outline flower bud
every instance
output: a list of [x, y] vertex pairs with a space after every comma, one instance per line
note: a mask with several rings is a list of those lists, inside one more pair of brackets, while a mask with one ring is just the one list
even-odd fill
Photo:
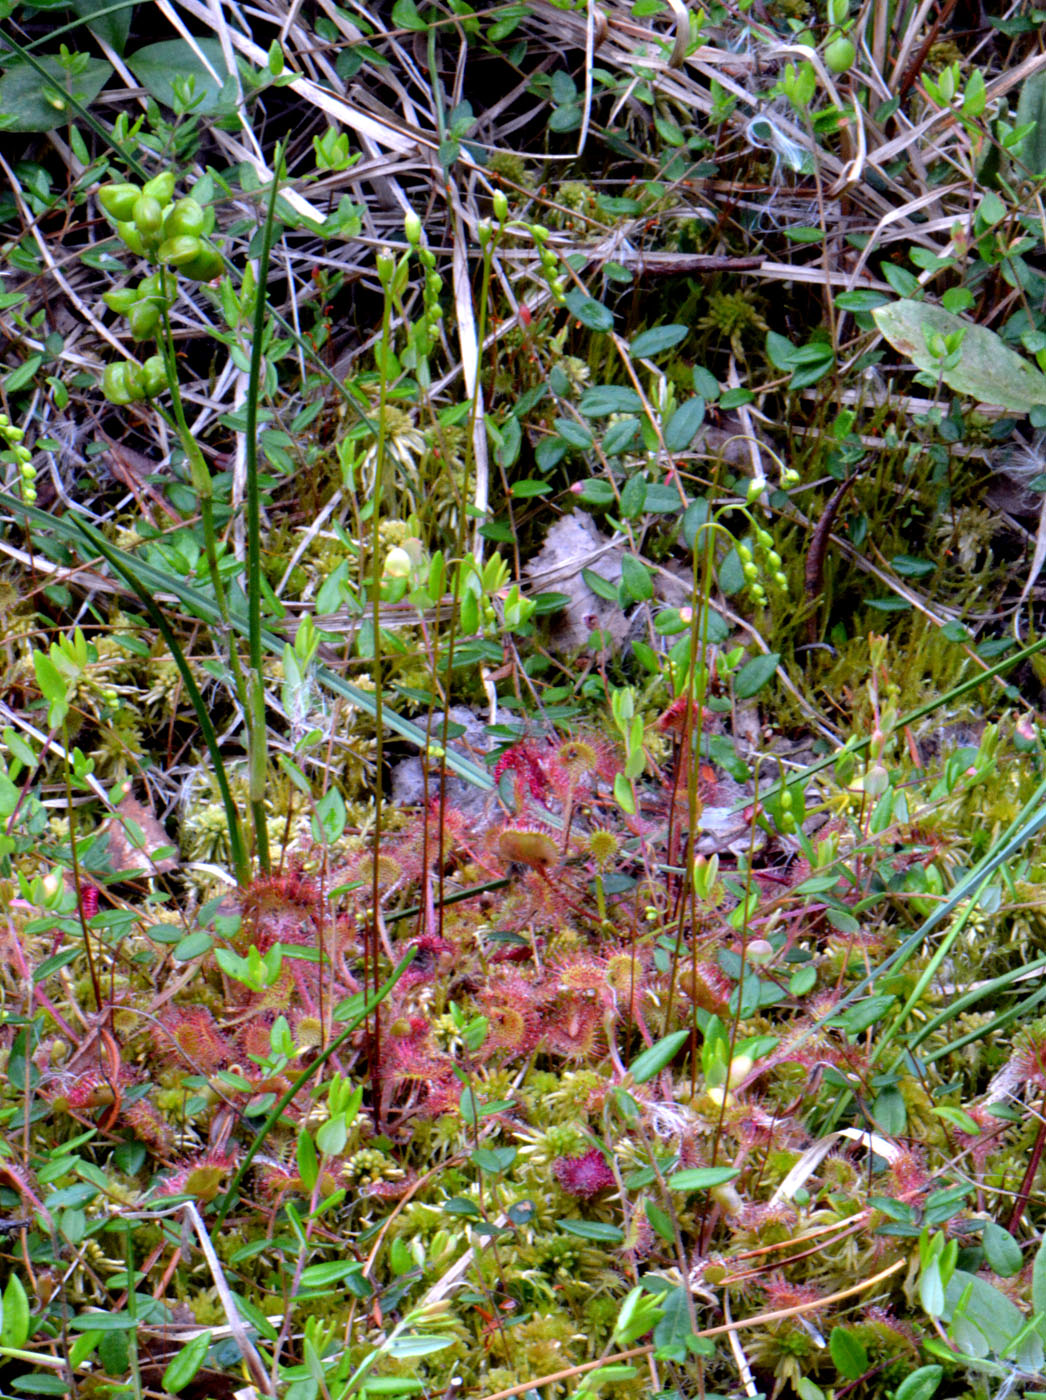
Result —
[[392, 249], [385, 247], [378, 252], [376, 259], [376, 268], [378, 277], [383, 287], [387, 288], [391, 285], [395, 272], [395, 259]]
[[420, 217], [412, 208], [405, 216], [404, 225], [406, 240], [412, 247], [417, 248], [420, 243], [422, 228]]
[[495, 190], [492, 199], [492, 206], [495, 219], [500, 223], [504, 223], [508, 216], [508, 203], [507, 198], [503, 191], [499, 190]]
[[385, 558], [383, 572], [385, 578], [390, 579], [409, 578], [412, 572], [413, 564], [410, 556], [406, 550], [398, 545], [389, 550]]

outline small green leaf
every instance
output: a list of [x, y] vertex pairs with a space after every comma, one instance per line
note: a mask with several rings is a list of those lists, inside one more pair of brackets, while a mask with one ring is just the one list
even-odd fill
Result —
[[650, 1224], [655, 1231], [667, 1244], [675, 1244], [675, 1233], [670, 1216], [647, 1199], [644, 1203], [644, 1211]]
[[637, 335], [629, 344], [628, 351], [631, 358], [649, 358], [672, 348], [677, 345], [685, 338], [689, 331], [689, 327], [679, 324], [671, 324], [651, 328]]
[[841, 1377], [849, 1381], [857, 1381], [868, 1370], [868, 1353], [861, 1341], [849, 1330], [839, 1325], [832, 1329], [829, 1340], [829, 1348], [832, 1359]]
[[580, 484], [580, 489], [577, 493], [577, 498], [582, 504], [599, 509], [605, 509], [615, 504], [617, 499], [613, 488], [609, 482], [597, 479], [588, 479]]
[[982, 1241], [987, 1262], [992, 1271], [1001, 1277], [1011, 1277], [1020, 1272], [1023, 1265], [1023, 1256], [1019, 1244], [1008, 1231], [993, 1221], [987, 1221], [982, 1232]]
[[497, 1148], [478, 1148], [473, 1151], [470, 1159], [477, 1168], [488, 1173], [499, 1174], [509, 1170], [516, 1158], [519, 1149], [512, 1146]]
[[647, 489], [647, 480], [641, 473], [636, 473], [628, 478], [621, 490], [620, 503], [621, 515], [626, 519], [636, 519], [643, 511], [646, 503]]
[[211, 951], [213, 944], [213, 940], [211, 936], [202, 930], [198, 930], [179, 940], [174, 949], [172, 955], [175, 961], [182, 963], [187, 962], [202, 956]]
[[603, 1222], [577, 1219], [561, 1219], [556, 1221], [557, 1227], [566, 1233], [579, 1238], [607, 1244], [620, 1244], [624, 1238], [624, 1232], [620, 1227]]
[[211, 1339], [211, 1332], [208, 1330], [195, 1337], [183, 1347], [166, 1368], [162, 1380], [162, 1387], [165, 1391], [176, 1393], [185, 1387], [197, 1374], [205, 1360]]
[[612, 414], [642, 412], [643, 407], [642, 400], [637, 392], [628, 386], [610, 385], [594, 385], [582, 393], [578, 406], [579, 412], [584, 416], [590, 418], [608, 417]]
[[907, 1121], [907, 1111], [905, 1101], [899, 1090], [894, 1087], [888, 1087], [880, 1091], [871, 1106], [871, 1115], [877, 1127], [884, 1133], [891, 1136], [899, 1136], [905, 1132]]
[[904, 577], [924, 577], [934, 572], [936, 564], [931, 561], [904, 554], [894, 556], [891, 562], [894, 569], [898, 574]]
[[649, 571], [643, 563], [633, 556], [625, 554], [621, 559], [622, 583], [629, 598], [636, 602], [646, 601], [653, 597], [653, 582]]
[[606, 332], [613, 328], [614, 320], [613, 313], [599, 302], [575, 287], [566, 294], [565, 301], [568, 310], [588, 329], [599, 332]]
[[2, 1327], [0, 1325], [0, 1345], [19, 1350], [24, 1347], [30, 1335], [30, 1310], [26, 1291], [18, 1275], [12, 1272], [3, 1293]]
[[704, 420], [705, 412], [705, 400], [700, 397], [692, 397], [675, 410], [664, 428], [664, 438], [666, 449], [673, 453], [683, 452], [688, 448]]
[[419, 32], [427, 31], [429, 23], [420, 16], [414, 0], [395, 0], [392, 10], [392, 22], [398, 28]]
[[617, 598], [617, 586], [589, 569], [582, 569], [582, 579], [596, 596], [606, 601], [614, 602]]
[[410, 1358], [428, 1355], [441, 1351], [454, 1344], [455, 1339], [450, 1337], [441, 1337], [419, 1334], [409, 1335], [391, 1338], [383, 1344], [383, 1350], [387, 1355], [398, 1358]]
[[669, 1177], [667, 1183], [669, 1187], [675, 1190], [688, 1191], [705, 1190], [731, 1181], [739, 1175], [738, 1169], [727, 1167], [689, 1168], [675, 1173]]
[[646, 1082], [668, 1065], [691, 1034], [688, 1028], [671, 1033], [641, 1052], [628, 1068], [636, 1084]]
[[560, 437], [572, 447], [581, 450], [586, 450], [592, 447], [593, 443], [592, 433], [588, 428], [572, 419], [558, 418], [553, 423]]
[[922, 1367], [908, 1375], [895, 1392], [895, 1400], [930, 1400], [937, 1390], [943, 1377], [944, 1372], [943, 1367], [935, 1365]]
[[740, 669], [734, 678], [733, 689], [736, 697], [742, 699], [752, 698], [767, 685], [774, 675], [780, 660], [780, 654], [772, 652], [755, 658]]

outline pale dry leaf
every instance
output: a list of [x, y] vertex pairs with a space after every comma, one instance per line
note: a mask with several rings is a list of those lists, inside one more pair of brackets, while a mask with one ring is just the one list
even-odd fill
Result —
[[[115, 812], [102, 828], [107, 840], [110, 859], [114, 871], [147, 874], [167, 873], [177, 868], [180, 863], [177, 853], [154, 858], [155, 852], [172, 846], [171, 838], [153, 812], [128, 792], [118, 804]], [[144, 845], [136, 848], [127, 827], [126, 822], [134, 823], [140, 830], [144, 838]]]

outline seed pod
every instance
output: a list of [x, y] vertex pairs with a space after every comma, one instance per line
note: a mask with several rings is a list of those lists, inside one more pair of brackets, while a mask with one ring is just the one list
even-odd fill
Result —
[[136, 289], [136, 299], [140, 301], [146, 299], [163, 298], [162, 274], [154, 273], [140, 280]]
[[135, 203], [132, 213], [133, 223], [141, 235], [145, 238], [157, 238], [161, 232], [163, 224], [163, 207], [158, 200], [143, 192]]
[[834, 74], [845, 74], [852, 67], [856, 57], [856, 50], [853, 40], [840, 34], [828, 44], [824, 51], [824, 61], [827, 68]]
[[117, 223], [116, 229], [120, 238], [131, 251], [140, 256], [145, 253], [145, 246], [141, 236], [135, 224], [130, 221], [122, 221]]
[[162, 392], [168, 387], [166, 367], [163, 357], [156, 353], [145, 360], [142, 367], [144, 385], [147, 396], [151, 398]]
[[103, 393], [107, 400], [117, 406], [127, 406], [132, 400], [127, 384], [126, 371], [126, 363], [107, 364], [103, 372], [102, 383]]
[[165, 171], [147, 182], [143, 188], [143, 193], [157, 200], [162, 206], [166, 206], [172, 199], [175, 185], [175, 174], [170, 171]]
[[111, 311], [119, 315], [126, 315], [139, 299], [139, 290], [134, 288], [126, 287], [108, 291], [104, 293], [102, 299]]
[[135, 203], [142, 192], [136, 185], [129, 183], [110, 183], [101, 187], [98, 192], [99, 203], [106, 214], [116, 222], [130, 220]]
[[160, 319], [160, 310], [152, 300], [138, 301], [127, 314], [128, 326], [133, 340], [139, 342], [153, 338]]
[[191, 263], [201, 255], [204, 246], [199, 238], [193, 235], [181, 235], [165, 239], [158, 249], [157, 256], [159, 261], [172, 266], [181, 267]]
[[211, 244], [201, 243], [201, 248], [197, 257], [190, 262], [181, 266], [180, 271], [190, 280], [198, 282], [209, 282], [222, 273], [225, 264], [220, 254]]
[[186, 197], [176, 202], [165, 216], [163, 229], [165, 240], [186, 236], [198, 237], [203, 234], [206, 222], [205, 210], [194, 198]]

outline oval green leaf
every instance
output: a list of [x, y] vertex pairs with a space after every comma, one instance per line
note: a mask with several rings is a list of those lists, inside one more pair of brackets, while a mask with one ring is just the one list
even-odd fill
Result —
[[211, 1339], [211, 1332], [208, 1330], [198, 1335], [185, 1345], [167, 1367], [163, 1375], [162, 1386], [165, 1391], [176, 1393], [185, 1387], [196, 1375], [205, 1360]]
[[566, 294], [565, 303], [569, 311], [587, 328], [599, 332], [605, 332], [612, 329], [614, 321], [613, 313], [599, 302], [576, 288]]
[[755, 658], [740, 669], [734, 680], [734, 693], [737, 698], [746, 699], [755, 696], [772, 679], [780, 660], [780, 654], [770, 653]]
[[731, 1181], [739, 1175], [738, 1169], [729, 1167], [707, 1167], [687, 1169], [677, 1172], [668, 1178], [667, 1184], [671, 1189], [685, 1191], [705, 1190]]
[[703, 398], [694, 396], [675, 410], [664, 429], [665, 446], [670, 453], [682, 452], [688, 448], [703, 422], [705, 414], [705, 402]]
[[195, 103], [193, 110], [197, 113], [210, 113], [220, 109], [234, 110], [236, 101], [236, 81], [228, 73], [220, 42], [216, 38], [204, 37], [193, 40], [209, 66], [204, 64], [184, 39], [166, 40], [143, 47], [125, 60], [139, 83], [162, 105], [174, 109], [176, 104], [175, 83], [192, 81]]
[[658, 1073], [669, 1064], [690, 1034], [688, 1028], [671, 1033], [640, 1053], [628, 1068], [635, 1083], [644, 1083]]
[[[872, 315], [879, 329], [894, 349], [912, 361], [918, 369], [941, 377], [949, 388], [988, 404], [997, 405], [1018, 413], [1028, 413], [1035, 405], [1046, 403], [1046, 377], [1004, 343], [995, 332], [932, 304], [905, 299], [873, 310]], [[939, 362], [928, 350], [927, 335], [950, 336], [960, 331], [964, 332], [958, 364], [941, 372]]]
[[635, 390], [627, 386], [619, 385], [595, 385], [585, 391], [581, 396], [578, 407], [581, 414], [590, 418], [606, 417], [612, 414], [641, 412], [643, 407], [641, 398]]
[[633, 358], [648, 358], [672, 348], [681, 342], [688, 333], [688, 327], [680, 324], [671, 324], [651, 328], [635, 336], [629, 346], [629, 355]]
[[43, 56], [37, 60], [49, 78], [44, 79], [34, 66], [21, 62], [12, 63], [0, 77], [0, 110], [8, 120], [5, 129], [15, 131], [46, 131], [68, 124], [77, 114], [71, 98], [85, 108], [97, 97], [113, 71], [107, 62], [76, 54], [77, 61], [86, 60], [83, 69], [72, 75], [57, 57]]

